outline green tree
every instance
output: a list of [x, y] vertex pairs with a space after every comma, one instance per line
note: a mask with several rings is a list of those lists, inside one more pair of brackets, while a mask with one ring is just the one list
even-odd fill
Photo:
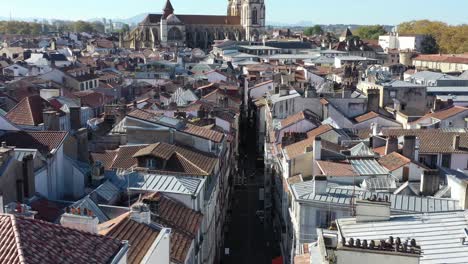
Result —
[[362, 26], [357, 29], [353, 33], [353, 35], [361, 37], [359, 38], [361, 39], [365, 39], [374, 40], [378, 39], [380, 35], [385, 35], [387, 32], [383, 26], [379, 25], [373, 25], [369, 26]]
[[94, 32], [94, 30], [93, 26], [89, 23], [79, 20], [81, 21], [78, 21], [73, 24], [73, 28], [75, 32]]
[[421, 43], [421, 52], [425, 54], [434, 54], [439, 53], [439, 47], [435, 38], [431, 35], [426, 35], [424, 39]]
[[435, 46], [429, 43], [435, 39], [439, 52], [446, 53], [461, 53], [468, 52], [468, 25], [461, 25], [453, 26], [439, 21], [421, 20], [416, 21], [411, 21], [403, 23], [399, 25], [399, 33], [403, 34], [407, 34], [430, 35], [433, 39], [433, 40], [429, 39], [425, 45], [429, 47], [426, 51], [435, 51], [431, 46]]
[[93, 32], [104, 33], [105, 31], [105, 25], [101, 22], [93, 22], [92, 24], [91, 22], [92, 29], [93, 27]]
[[322, 35], [324, 32], [321, 26], [317, 25], [316, 25], [312, 27], [308, 27], [304, 29], [304, 35], [308, 36], [317, 35]]
[[121, 27], [123, 28], [119, 31], [123, 33], [131, 31], [130, 30], [130, 28], [128, 24], [125, 24]]

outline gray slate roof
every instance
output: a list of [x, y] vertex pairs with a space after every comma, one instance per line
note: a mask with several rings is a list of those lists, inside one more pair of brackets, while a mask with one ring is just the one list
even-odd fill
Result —
[[402, 195], [396, 195], [388, 193], [382, 193], [365, 191], [357, 187], [353, 191], [353, 188], [349, 186], [340, 186], [327, 188], [327, 194], [322, 195], [313, 193], [313, 181], [308, 181], [291, 185], [293, 193], [297, 200], [305, 202], [315, 202], [329, 204], [336, 206], [350, 207], [354, 193], [354, 199], [368, 199], [375, 195], [383, 200], [388, 196], [391, 203], [391, 211], [399, 213], [418, 213], [441, 212], [459, 211], [462, 210], [458, 201], [449, 199], [443, 199], [427, 197], [410, 196]]
[[386, 239], [390, 236], [399, 237], [403, 240], [408, 238], [415, 239], [418, 245], [420, 245], [422, 252], [420, 260], [421, 264], [468, 263], [468, 243], [462, 244], [460, 239], [466, 236], [465, 230], [468, 228], [467, 216], [465, 212], [452, 212], [450, 213], [437, 213], [414, 215], [396, 216], [392, 216], [389, 221], [378, 222], [356, 223], [355, 219], [341, 219], [337, 220], [337, 224], [342, 235], [346, 238], [374, 240]]

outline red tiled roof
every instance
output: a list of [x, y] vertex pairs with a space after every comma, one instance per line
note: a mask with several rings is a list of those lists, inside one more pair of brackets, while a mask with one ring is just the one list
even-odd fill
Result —
[[468, 56], [464, 54], [462, 55], [458, 54], [458, 55], [447, 54], [441, 55], [438, 54], [434, 55], [424, 54], [420, 54], [422, 55], [418, 55], [412, 60], [423, 61], [436, 62], [453, 63], [464, 64], [468, 64]]
[[101, 93], [92, 91], [80, 91], [82, 92], [77, 92], [73, 93], [73, 95], [79, 98], [81, 102], [82, 105], [88, 106], [92, 108], [97, 108], [104, 105], [106, 103], [105, 99], [105, 95]]
[[331, 125], [325, 124], [327, 125], [322, 125], [308, 132], [307, 135], [310, 138], [314, 138], [320, 135], [333, 130], [333, 127]]
[[284, 128], [299, 122], [305, 119], [305, 116], [303, 111], [302, 111], [295, 114], [291, 115], [286, 118], [282, 120], [281, 121], [281, 128]]
[[427, 114], [424, 116], [410, 123], [416, 123], [420, 122], [425, 119], [430, 118], [438, 119], [439, 120], [443, 120], [451, 117], [463, 112], [467, 111], [468, 114], [468, 107], [454, 106], [449, 108], [445, 109], [432, 113]]
[[130, 219], [129, 213], [125, 213], [117, 218], [101, 224], [100, 226], [108, 226], [110, 227], [99, 232], [100, 234], [124, 241], [129, 241], [130, 247], [127, 258], [128, 263], [133, 264], [141, 263], [143, 259], [150, 249], [155, 240], [159, 236], [160, 231], [146, 224], [140, 223]]
[[187, 124], [185, 128], [182, 131], [189, 134], [203, 138], [208, 139], [217, 143], [219, 143], [223, 140], [224, 136], [224, 134], [220, 132], [218, 132], [214, 130], [208, 129], [194, 125], [190, 124]]
[[72, 264], [89, 263], [110, 263], [123, 246], [121, 241], [106, 237], [85, 232], [38, 220], [28, 219], [11, 215], [0, 215], [0, 262], [5, 264], [10, 263], [26, 263], [30, 264], [53, 263], [68, 263]]
[[129, 169], [138, 165], [138, 162], [136, 158], [133, 158], [133, 155], [143, 148], [147, 147], [147, 145], [139, 145], [137, 146], [121, 146], [117, 151], [114, 161], [111, 166], [111, 169]]
[[355, 120], [356, 122], [360, 123], [380, 116], [380, 115], [372, 111], [370, 112], [369, 112], [360, 116], [356, 117]]
[[323, 160], [317, 162], [320, 168], [324, 175], [331, 176], [358, 176], [358, 174], [354, 171], [352, 166], [349, 162], [345, 161], [321, 161]]
[[390, 171], [393, 171], [400, 168], [405, 165], [411, 162], [411, 160], [404, 156], [396, 152], [393, 152], [389, 154], [384, 156], [378, 160], [379, 163]]
[[201, 227], [203, 216], [202, 214], [187, 207], [183, 204], [167, 196], [160, 193], [154, 193], [144, 198], [144, 201], [150, 201], [159, 196], [160, 198], [159, 212], [152, 220], [166, 227], [172, 228], [175, 232], [172, 233], [171, 240], [171, 259], [177, 263], [184, 263], [189, 249], [193, 239], [195, 239], [199, 229]]
[[102, 153], [91, 153], [91, 154], [93, 161], [100, 161], [104, 167], [104, 168], [108, 170], [111, 169], [111, 168], [118, 153], [118, 151], [114, 150], [110, 151], [106, 151]]
[[[417, 136], [420, 141], [420, 153], [458, 153], [463, 154], [468, 153], [468, 133], [464, 132], [445, 132], [438, 129], [384, 129], [382, 132], [384, 136]], [[454, 149], [454, 140], [456, 136], [460, 136], [460, 141], [458, 146]]]
[[25, 98], [19, 102], [16, 106], [9, 111], [5, 116], [8, 120], [15, 124], [20, 125], [36, 126], [43, 123], [43, 114], [44, 109], [52, 106], [49, 102], [43, 99], [39, 95], [30, 96]]
[[307, 139], [297, 142], [287, 146], [284, 148], [286, 152], [289, 159], [293, 159], [305, 153], [308, 147], [312, 147], [314, 142], [314, 138], [307, 138]]
[[12, 132], [4, 134], [0, 137], [0, 141], [6, 142], [8, 146], [14, 146], [18, 148], [22, 148], [37, 149], [43, 153], [48, 153], [57, 148], [61, 146], [67, 135], [67, 132], [43, 131], [21, 131], [17, 132]]
[[133, 159], [144, 156], [154, 156], [163, 159], [167, 161], [164, 170], [170, 172], [177, 172], [195, 175], [202, 175], [206, 176], [211, 174], [216, 166], [217, 158], [209, 154], [200, 152], [190, 148], [164, 143], [156, 143], [143, 148], [133, 155]]

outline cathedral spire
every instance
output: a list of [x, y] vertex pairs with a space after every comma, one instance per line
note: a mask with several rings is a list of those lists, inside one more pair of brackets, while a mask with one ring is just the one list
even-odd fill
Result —
[[174, 13], [174, 9], [170, 1], [171, 0], [167, 0], [165, 6], [163, 10], [164, 11], [163, 13], [163, 17], [166, 18], [170, 15]]

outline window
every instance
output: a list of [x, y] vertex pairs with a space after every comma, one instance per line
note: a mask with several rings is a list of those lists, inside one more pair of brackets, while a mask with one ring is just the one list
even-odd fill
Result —
[[84, 83], [80, 83], [80, 90], [83, 91], [84, 89]]
[[257, 23], [258, 25], [258, 19], [257, 14], [258, 16], [258, 12], [255, 6], [252, 11], [252, 24], [256, 25]]
[[317, 211], [316, 218], [316, 224], [318, 228], [328, 228], [335, 219], [336, 221], [336, 212], [330, 211]]
[[450, 168], [451, 162], [451, 154], [446, 154], [442, 155], [442, 163], [441, 165], [446, 168]]
[[157, 160], [153, 159], [150, 158], [146, 160], [146, 167], [150, 169], [155, 169], [156, 167], [156, 161]]

